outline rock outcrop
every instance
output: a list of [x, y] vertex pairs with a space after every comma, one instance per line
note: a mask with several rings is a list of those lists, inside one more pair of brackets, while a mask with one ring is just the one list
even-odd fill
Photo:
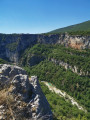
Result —
[[25, 71], [21, 68], [16, 66], [4, 64], [0, 64], [0, 120], [34, 120], [51, 120], [53, 119], [51, 110], [50, 109], [49, 105], [41, 89], [38, 81], [36, 76], [33, 76], [29, 79]]
[[35, 34], [7, 34], [9, 35], [4, 34], [0, 34], [0, 58], [6, 59], [6, 58], [10, 60], [12, 62], [13, 62], [17, 63], [19, 59], [22, 52], [29, 47], [31, 47], [36, 44], [38, 43], [45, 44], [59, 44], [63, 45], [67, 47], [69, 46], [73, 48], [80, 49], [87, 49], [85, 48], [89, 49], [90, 47], [90, 36], [73, 36], [69, 35], [66, 33], [64, 34], [55, 34], [51, 35], [37, 34], [33, 35]]
[[75, 65], [73, 66], [60, 60], [57, 60], [52, 58], [48, 60], [51, 61], [56, 64], [60, 66], [63, 66], [66, 70], [69, 69], [74, 73], [75, 73], [81, 76], [90, 76], [90, 74], [87, 70], [86, 72], [81, 69], [80, 69], [76, 66]]

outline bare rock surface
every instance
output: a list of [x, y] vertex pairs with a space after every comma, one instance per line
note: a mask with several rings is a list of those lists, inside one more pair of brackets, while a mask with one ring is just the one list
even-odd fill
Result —
[[38, 117], [35, 119], [40, 118], [44, 119], [48, 120], [48, 119], [52, 120], [52, 115], [48, 102], [45, 97], [40, 87], [40, 85], [37, 79], [37, 76], [32, 76], [30, 80], [31, 85], [32, 83], [33, 88], [32, 92], [33, 92], [35, 97], [34, 98], [31, 102], [32, 108], [35, 108], [36, 109], [36, 113], [38, 115], [34, 117]]
[[10, 65], [4, 64], [0, 64], [0, 120], [52, 120], [52, 113], [49, 106], [48, 102], [43, 94], [39, 84], [38, 80], [36, 76], [32, 76], [30, 80], [29, 80], [28, 76], [25, 71], [21, 68], [17, 66]]
[[[73, 66], [60, 60], [57, 60], [52, 58], [48, 60], [51, 61], [56, 64], [60, 66], [63, 66], [66, 70], [69, 69], [74, 73], [75, 73], [81, 76], [90, 76], [90, 72], [86, 71], [84, 72], [82, 69], [78, 70], [80, 69], [76, 66]], [[79, 71], [79, 72], [78, 73], [78, 71]]]

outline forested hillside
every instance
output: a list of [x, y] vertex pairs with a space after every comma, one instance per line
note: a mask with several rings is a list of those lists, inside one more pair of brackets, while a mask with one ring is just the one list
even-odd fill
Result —
[[78, 109], [74, 104], [74, 106], [69, 102], [71, 101], [68, 101], [56, 94], [51, 92], [48, 88], [48, 87], [43, 84], [45, 83], [40, 82], [42, 90], [43, 90], [43, 92], [45, 95], [49, 103], [51, 108], [54, 115], [54, 120], [87, 120], [87, 114], [83, 111]]
[[[65, 48], [64, 46], [56, 45], [47, 45], [37, 44], [30, 48], [29, 48], [25, 51], [20, 60], [20, 64], [24, 67], [30, 76], [33, 75], [37, 75], [39, 80], [42, 81], [46, 81], [50, 82], [60, 89], [63, 90], [76, 99], [80, 105], [82, 105], [88, 112], [84, 114], [88, 120], [90, 119], [89, 113], [90, 111], [90, 90], [89, 88], [90, 84], [90, 51], [89, 49], [83, 50], [77, 50], [70, 48]], [[76, 115], [78, 118], [79, 113]], [[82, 74], [78, 74], [80, 73], [80, 70]], [[82, 116], [81, 112], [80, 115]], [[74, 115], [71, 116], [75, 117]], [[76, 70], [77, 68], [77, 72]], [[51, 107], [52, 109], [52, 106]]]
[[57, 29], [50, 32], [48, 32], [53, 34], [56, 33], [62, 33], [67, 32], [73, 35], [73, 34], [78, 35], [90, 35], [90, 20], [88, 21], [81, 23], [73, 25], [66, 27]]
[[[90, 52], [89, 48], [88, 50], [80, 50], [82, 51], [71, 49], [73, 48], [65, 48], [64, 46], [56, 45], [46, 45], [38, 44], [36, 45], [30, 49], [27, 49], [23, 55], [22, 56], [20, 63], [24, 65], [28, 65], [32, 66], [37, 64], [46, 59], [49, 61], [53, 61], [55, 63], [59, 65], [59, 64], [65, 67], [67, 70], [69, 65], [70, 66], [72, 67], [69, 69], [73, 70], [71, 69], [77, 69], [77, 73], [76, 71], [77, 74], [81, 72], [82, 72], [83, 77], [85, 75], [89, 75], [90, 73]], [[64, 66], [63, 63], [65, 63], [65, 65], [68, 65], [66, 66]], [[61, 61], [62, 63], [60, 63]]]

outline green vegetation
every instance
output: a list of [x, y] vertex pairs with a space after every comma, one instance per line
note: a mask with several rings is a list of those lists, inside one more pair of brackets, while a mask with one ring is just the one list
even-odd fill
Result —
[[72, 32], [68, 32], [70, 36], [71, 35], [77, 35], [86, 36], [90, 36], [90, 31], [76, 31]]
[[[46, 45], [36, 44], [35, 46], [30, 49], [27, 49], [23, 55], [21, 56], [23, 56], [20, 62], [25, 66], [25, 65], [30, 64], [31, 59], [32, 61], [32, 56], [38, 56], [41, 60], [41, 58], [50, 60], [52, 58], [56, 59], [54, 60], [59, 60], [60, 62], [60, 60], [66, 63], [67, 63], [73, 67], [76, 66], [78, 67], [78, 72], [80, 72], [80, 70], [84, 71], [86, 74], [88, 70], [89, 74], [90, 72], [90, 50], [83, 50], [81, 51], [70, 48], [65, 48], [64, 46], [56, 45]], [[40, 60], [40, 61], [37, 59], [39, 61], [35, 61], [35, 63], [39, 64], [38, 63], [42, 61]]]
[[54, 34], [61, 33], [69, 32], [67, 33], [70, 33], [72, 35], [90, 35], [90, 20], [79, 24], [77, 24], [66, 27], [54, 30], [48, 33]]
[[27, 72], [30, 76], [33, 75], [37, 75], [39, 80], [42, 81], [47, 81], [53, 84], [58, 88], [65, 91], [70, 95], [74, 97], [82, 106], [83, 104], [83, 108], [85, 105], [85, 107], [89, 112], [90, 110], [90, 100], [89, 102], [90, 96], [90, 90], [89, 88], [90, 84], [89, 80], [90, 80], [88, 77], [83, 77], [76, 75], [78, 74], [73, 73], [69, 70], [66, 71], [64, 68], [54, 64], [53, 63], [46, 60], [44, 61], [39, 63], [39, 64], [32, 67], [25, 67], [25, 68]]
[[6, 61], [0, 58], [0, 64], [3, 64], [8, 63]]
[[[34, 45], [32, 48], [28, 48], [22, 56], [21, 60], [20, 61], [22, 66], [22, 63], [27, 72], [30, 76], [35, 75], [37, 75], [39, 80], [42, 81], [47, 81], [53, 84], [59, 89], [63, 90], [76, 99], [77, 102], [84, 107], [88, 111], [86, 116], [88, 120], [90, 119], [90, 114], [89, 116], [90, 108], [90, 87], [89, 89], [90, 83], [90, 77], [88, 76], [79, 76], [78, 74], [74, 73], [69, 69], [66, 70], [64, 67], [57, 65], [59, 64], [54, 64], [51, 60], [51, 58], [54, 58], [56, 60], [60, 60], [65, 62], [66, 63], [70, 64], [72, 66], [76, 66], [79, 68], [78, 71], [79, 72], [81, 68], [84, 72], [88, 71], [90, 74], [90, 50], [77, 50], [70, 48], [65, 48], [64, 46], [56, 45], [48, 45], [36, 44], [38, 45]], [[40, 60], [39, 62], [37, 58], [34, 62], [33, 56], [34, 57], [36, 57], [37, 55], [40, 59]], [[31, 63], [33, 60], [34, 64], [32, 66]], [[43, 58], [42, 61], [41, 58], [42, 58]]]
[[44, 83], [40, 82], [42, 90], [46, 97], [50, 105], [52, 111], [54, 115], [54, 119], [57, 120], [87, 120], [87, 116], [86, 118], [87, 115], [81, 110], [77, 110], [79, 109], [75, 106], [71, 105], [72, 104], [68, 101], [65, 101], [64, 98], [61, 97], [56, 94], [51, 92], [48, 88], [48, 87], [45, 86]]

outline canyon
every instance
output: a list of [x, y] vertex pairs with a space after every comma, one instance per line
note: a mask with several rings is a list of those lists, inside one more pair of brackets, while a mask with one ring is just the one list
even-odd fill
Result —
[[0, 34], [0, 58], [6, 59], [12, 62], [17, 63], [18, 63], [19, 59], [21, 55], [28, 47], [32, 47], [34, 45], [38, 43], [43, 44], [58, 44], [63, 45], [67, 47], [71, 47], [77, 49], [89, 49], [90, 47], [90, 36], [79, 36], [81, 35], [72, 36], [66, 33], [62, 34], [48, 34], [50, 35], [46, 34]]

